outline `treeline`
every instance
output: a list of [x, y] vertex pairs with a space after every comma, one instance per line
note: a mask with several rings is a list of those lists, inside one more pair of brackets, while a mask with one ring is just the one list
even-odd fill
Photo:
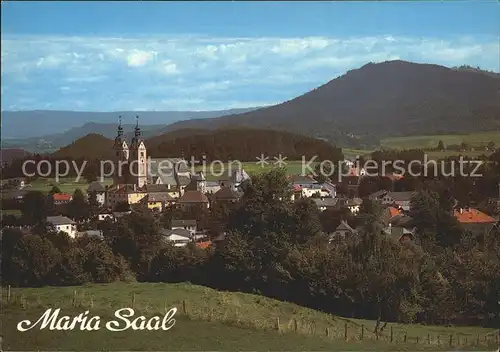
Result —
[[[321, 213], [309, 198], [289, 202], [290, 192], [284, 171], [275, 170], [256, 176], [247, 184], [241, 202], [230, 205], [216, 205], [205, 215], [214, 226], [209, 229], [214, 236], [223, 231], [227, 232], [225, 240], [216, 244], [215, 248], [201, 249], [194, 244], [179, 248], [163, 241], [159, 230], [180, 214], [173, 211], [157, 214], [139, 209], [115, 222], [107, 221], [98, 226], [104, 238], [83, 238], [73, 241], [39, 223], [34, 234], [26, 235], [15, 229], [4, 229], [2, 240], [2, 279], [5, 284], [25, 286], [56, 285], [74, 285], [89, 282], [108, 282], [116, 280], [132, 280], [156, 282], [174, 282], [187, 281], [220, 289], [258, 293], [339, 315], [384, 321], [417, 322], [432, 324], [479, 324], [487, 326], [500, 326], [500, 239], [498, 229], [494, 229], [489, 235], [476, 237], [464, 230], [452, 215], [450, 197], [444, 190], [419, 192], [413, 200], [412, 215], [418, 238], [415, 242], [402, 244], [383, 232], [384, 224], [381, 219], [382, 207], [365, 199], [354, 222], [359, 234], [329, 244], [328, 229], [334, 228], [345, 215], [339, 212]], [[330, 223], [335, 216], [337, 223]]]
[[300, 160], [304, 157], [309, 158], [316, 156], [320, 159], [341, 160], [342, 154], [341, 149], [335, 147], [329, 143], [322, 140], [291, 133], [269, 130], [247, 128], [225, 129], [216, 130], [211, 133], [193, 135], [167, 140], [162, 136], [154, 137], [147, 141], [148, 153], [154, 157], [173, 156], [179, 156], [180, 154], [198, 156], [205, 154], [208, 160], [229, 160], [254, 161], [262, 154], [272, 157], [280, 154], [290, 160]]
[[[224, 129], [187, 134], [176, 131], [147, 139], [145, 143], [149, 156], [157, 158], [168, 157], [179, 157], [183, 155], [187, 158], [191, 157], [200, 158], [205, 155], [208, 160], [218, 160], [225, 161], [229, 160], [254, 161], [263, 153], [271, 157], [281, 154], [289, 160], [301, 160], [303, 156], [309, 158], [316, 155], [321, 159], [336, 160], [342, 156], [341, 149], [334, 146], [327, 142], [317, 139], [296, 134], [267, 130], [246, 128], [238, 129]], [[53, 153], [51, 157], [57, 159], [110, 159], [114, 158], [113, 141], [97, 134], [90, 134], [77, 140], [71, 144]]]

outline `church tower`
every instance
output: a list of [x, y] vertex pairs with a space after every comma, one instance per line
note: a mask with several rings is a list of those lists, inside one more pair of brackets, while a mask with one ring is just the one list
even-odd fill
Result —
[[147, 153], [146, 148], [144, 142], [141, 138], [141, 134], [139, 126], [139, 118], [140, 117], [136, 116], [136, 125], [130, 147], [130, 154], [129, 158], [131, 175], [130, 182], [140, 188], [147, 184]]
[[123, 135], [122, 118], [120, 115], [119, 120], [119, 125], [117, 131], [117, 136], [115, 140], [113, 148], [114, 150], [114, 159], [113, 182], [114, 185], [122, 184], [126, 183], [126, 178], [128, 165], [127, 165], [129, 157], [129, 148], [127, 144]]

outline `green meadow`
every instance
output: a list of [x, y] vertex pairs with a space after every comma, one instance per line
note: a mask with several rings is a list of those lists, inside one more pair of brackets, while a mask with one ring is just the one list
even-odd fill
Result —
[[435, 148], [436, 148], [440, 140], [442, 141], [445, 147], [449, 145], [460, 145], [461, 143], [465, 143], [472, 147], [486, 146], [489, 142], [493, 142], [497, 147], [500, 146], [500, 132], [492, 132], [486, 132], [466, 134], [451, 134], [439, 135], [417, 136], [396, 137], [392, 138], [383, 139], [380, 144], [382, 148], [401, 149]]
[[[233, 292], [224, 292], [185, 283], [174, 284], [152, 283], [114, 283], [110, 284], [95, 284], [77, 287], [3, 288], [2, 297], [3, 315], [2, 324], [3, 350], [167, 350], [171, 351], [202, 350], [263, 350], [286, 350], [290, 351], [309, 350], [323, 351], [340, 350], [408, 350], [447, 350], [459, 348], [463, 350], [491, 350], [497, 343], [498, 331], [479, 327], [452, 327], [396, 324], [389, 323], [380, 335], [374, 334], [375, 321], [353, 319], [335, 316], [292, 304], [256, 295]], [[100, 331], [51, 331], [38, 328], [23, 332], [17, 331], [17, 324], [23, 320], [37, 321], [44, 311], [50, 308], [61, 308], [61, 315], [75, 316], [89, 310], [89, 316], [99, 315], [102, 321]], [[118, 308], [134, 308], [135, 316], [143, 315], [148, 318], [163, 315], [173, 307], [177, 308], [174, 327], [167, 331], [128, 330], [114, 333], [105, 329], [105, 322], [116, 319], [113, 314]]]

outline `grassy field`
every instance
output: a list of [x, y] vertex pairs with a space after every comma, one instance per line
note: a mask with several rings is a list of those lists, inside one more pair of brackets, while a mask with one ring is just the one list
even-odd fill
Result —
[[[477, 327], [450, 327], [389, 324], [378, 338], [373, 333], [374, 322], [337, 317], [288, 303], [250, 294], [223, 292], [189, 284], [136, 283], [132, 284], [115, 283], [74, 287], [57, 287], [12, 289], [9, 301], [7, 289], [3, 287], [2, 302], [3, 309], [2, 330], [3, 350], [232, 350], [314, 350], [318, 351], [345, 350], [450, 350], [449, 339], [452, 335], [452, 348], [479, 350], [494, 349], [496, 342], [496, 331]], [[101, 317], [101, 330], [93, 332], [32, 330], [23, 333], [16, 330], [17, 322], [27, 319], [35, 322], [47, 308], [61, 308], [61, 315], [75, 316], [87, 310]], [[136, 316], [161, 316], [172, 307], [178, 307], [175, 326], [169, 331], [140, 331], [110, 332], [104, 328], [106, 322], [110, 320], [115, 310], [126, 307], [134, 308]], [[390, 330], [393, 330], [393, 339], [390, 343]]]
[[481, 133], [462, 134], [452, 135], [439, 135], [417, 136], [412, 136], [389, 138], [381, 140], [381, 146], [385, 148], [402, 149], [431, 148], [436, 148], [440, 140], [442, 140], [445, 146], [454, 144], [459, 145], [464, 142], [472, 147], [483, 146], [487, 145], [490, 142], [494, 142], [498, 147], [500, 144], [500, 132], [483, 132]]
[[[61, 178], [58, 183], [54, 178], [39, 178], [32, 181], [31, 186], [24, 188], [27, 190], [33, 190], [45, 192], [49, 192], [53, 186], [57, 186], [62, 192], [73, 194], [76, 189], [81, 189], [85, 194], [88, 187], [88, 182], [84, 179], [80, 179], [79, 182], [75, 182], [75, 178]], [[107, 179], [102, 183], [105, 185], [111, 185], [113, 180]]]
[[[228, 170], [229, 166], [229, 163], [225, 163], [222, 169], [222, 165], [217, 163], [212, 164], [208, 163], [204, 168], [201, 164], [195, 168], [195, 171], [203, 171], [208, 181], [216, 181], [220, 176], [222, 170]], [[249, 174], [256, 174], [266, 172], [278, 166], [274, 165], [275, 159], [268, 159], [269, 164], [262, 166], [254, 162], [241, 162], [243, 169]], [[302, 161], [291, 161], [285, 160], [286, 164], [283, 166], [288, 174], [302, 174]], [[231, 169], [234, 170], [238, 167], [238, 163], [234, 161], [231, 165]], [[306, 160], [305, 165], [310, 160]], [[312, 162], [311, 165], [315, 165]]]

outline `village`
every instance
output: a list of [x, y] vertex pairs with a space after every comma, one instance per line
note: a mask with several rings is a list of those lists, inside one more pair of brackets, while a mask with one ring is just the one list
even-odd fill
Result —
[[[229, 168], [215, 181], [208, 181], [202, 171], [194, 172], [189, 170], [188, 163], [183, 157], [163, 159], [147, 159], [147, 147], [141, 137], [140, 129], [137, 123], [130, 145], [125, 141], [121, 124], [118, 128], [114, 146], [116, 168], [122, 167], [113, 178], [113, 185], [104, 185], [98, 181], [91, 182], [86, 191], [86, 201], [98, 206], [96, 222], [114, 221], [138, 208], [147, 209], [155, 215], [178, 210], [183, 214], [195, 214], [199, 212], [209, 212], [215, 205], [229, 205], [238, 203], [244, 192], [244, 184], [251, 181], [250, 175], [240, 166]], [[349, 170], [348, 175], [340, 182], [333, 182], [328, 179], [323, 182], [316, 180], [310, 175], [288, 175], [291, 201], [307, 197], [315, 204], [320, 212], [335, 211], [347, 211], [354, 219], [358, 214], [363, 201], [358, 195], [358, 186], [366, 174], [365, 170], [356, 168], [351, 161], [346, 160], [345, 164]], [[375, 201], [384, 207], [381, 218], [385, 233], [400, 242], [413, 241], [416, 233], [409, 213], [412, 198], [416, 192], [385, 190], [379, 190], [369, 195], [368, 199]], [[222, 226], [218, 234], [209, 233], [210, 224], [199, 221], [193, 216], [172, 219], [168, 228], [162, 229], [161, 233], [165, 241], [172, 243], [179, 248], [193, 242], [199, 247], [206, 248], [224, 239], [225, 233]], [[497, 223], [496, 219], [474, 208], [463, 208], [455, 206], [452, 214], [465, 229], [477, 235], [488, 234]], [[102, 237], [102, 231], [97, 228], [93, 229], [79, 230], [81, 224], [67, 216], [57, 215], [46, 217], [46, 222], [54, 227], [55, 231], [66, 233], [71, 238], [88, 235]], [[342, 217], [338, 226], [326, 232], [331, 242], [356, 234], [359, 230]], [[24, 178], [2, 180], [4, 185], [16, 188], [20, 193], [18, 201], [22, 202], [22, 196], [29, 187]], [[74, 197], [68, 193], [60, 192], [51, 194], [54, 205], [63, 206], [70, 203]], [[347, 187], [348, 195], [339, 195], [336, 187]], [[394, 182], [402, 178], [402, 175], [390, 175], [389, 179]], [[134, 160], [135, 170], [125, 168]]]

